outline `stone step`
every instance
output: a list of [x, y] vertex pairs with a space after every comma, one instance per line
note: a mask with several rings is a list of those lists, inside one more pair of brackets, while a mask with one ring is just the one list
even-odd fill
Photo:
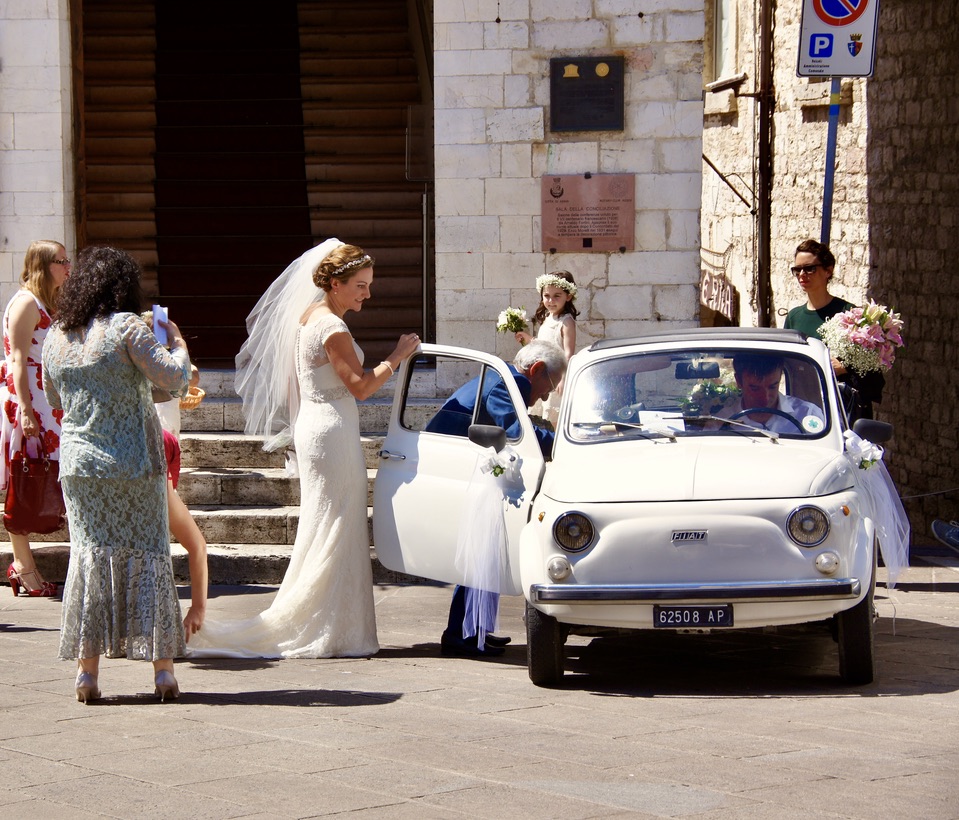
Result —
[[[300, 514], [299, 505], [214, 505], [196, 505], [190, 507], [190, 513], [207, 542], [227, 544], [239, 543], [273, 545], [292, 545], [295, 541]], [[372, 508], [367, 507], [368, 541], [372, 546]]]
[[267, 452], [262, 449], [264, 438], [247, 436], [240, 432], [181, 432], [180, 442], [181, 448], [181, 468], [196, 467], [258, 469], [283, 468], [285, 459], [283, 452]]
[[[241, 468], [188, 468], [181, 471], [178, 492], [184, 503], [191, 508], [198, 505], [252, 505], [256, 506], [279, 505], [294, 506], [300, 504], [300, 486], [298, 480], [290, 477], [284, 468], [245, 469]], [[367, 469], [368, 495], [367, 504], [371, 506], [376, 470]]]
[[[235, 371], [231, 369], [201, 369], [199, 386], [205, 391], [206, 397], [200, 408], [210, 399], [237, 399], [234, 383], [235, 379]], [[420, 370], [409, 390], [410, 395], [423, 398], [427, 398], [437, 395], [435, 374]], [[377, 392], [373, 398], [391, 400], [394, 394], [395, 376], [387, 380]]]
[[[192, 516], [207, 543], [246, 543], [292, 545], [295, 541], [300, 509], [296, 504], [188, 504]], [[53, 533], [31, 535], [31, 544], [41, 545], [45, 544], [68, 543], [71, 537], [67, 528]], [[372, 513], [371, 504], [372, 482], [367, 500], [369, 541], [372, 545]], [[9, 543], [9, 534], [0, 527], [0, 543]]]
[[[233, 432], [182, 432], [180, 440], [181, 450], [181, 470], [191, 468], [246, 471], [257, 470], [285, 470], [285, 454], [281, 451], [267, 452], [262, 449], [264, 439]], [[376, 469], [384, 435], [364, 435], [361, 439], [367, 469]]]
[[[295, 541], [301, 509], [296, 505], [194, 505], [189, 508], [194, 521], [208, 544], [250, 544], [291, 546]], [[31, 544], [50, 545], [69, 543], [70, 538], [67, 529], [52, 534], [31, 536]], [[372, 508], [367, 506], [368, 541], [372, 546]], [[4, 542], [9, 543], [9, 535], [4, 531]]]
[[[179, 492], [208, 542], [241, 543], [293, 543], [296, 525], [290, 526], [287, 519], [299, 519], [299, 479], [291, 477], [283, 466], [283, 454], [262, 452], [261, 441], [241, 434], [219, 433], [184, 434], [180, 441], [183, 451]], [[367, 507], [372, 505], [373, 488], [382, 437], [364, 437], [362, 442], [367, 465]], [[31, 542], [48, 543], [69, 541], [69, 530], [63, 529], [55, 533], [31, 535]], [[237, 463], [245, 466], [186, 466], [195, 461], [224, 464]], [[0, 526], [0, 542], [9, 542], [9, 534]], [[252, 462], [260, 462], [267, 466], [247, 466]]]
[[[299, 481], [286, 473], [284, 452], [265, 452], [262, 448], [263, 438], [246, 435], [230, 426], [243, 428], [239, 399], [231, 395], [233, 371], [204, 371], [200, 382], [208, 394], [197, 408], [182, 413], [180, 494], [209, 544], [255, 544], [289, 546], [294, 542], [299, 515]], [[392, 409], [392, 390], [392, 386], [374, 398], [359, 405], [363, 430], [386, 431]], [[381, 431], [361, 436], [368, 476], [367, 507], [372, 505], [373, 485], [384, 435]], [[421, 425], [436, 412], [439, 403], [430, 395], [434, 387], [427, 379], [414, 385], [413, 411]], [[65, 529], [51, 534], [33, 536], [30, 542], [42, 545], [69, 542], [69, 532]], [[9, 542], [9, 535], [0, 527], [0, 542]]]
[[[181, 430], [189, 432], [208, 432], [215, 431], [242, 432], [244, 428], [242, 404], [234, 389], [235, 372], [231, 370], [202, 370], [199, 386], [207, 393], [204, 399], [195, 409], [181, 411]], [[361, 430], [367, 433], [384, 433], [388, 428], [396, 377], [391, 377], [373, 397], [358, 404]], [[410, 386], [409, 393], [417, 407], [417, 413], [422, 413], [424, 422], [437, 410], [435, 376], [428, 372], [417, 374], [414, 383]]]
[[[280, 583], [289, 564], [292, 549], [291, 545], [237, 544], [214, 544], [208, 544], [209, 585], [262, 584], [272, 585]], [[69, 543], [58, 542], [35, 545], [33, 550], [38, 568], [45, 579], [61, 584], [65, 580], [69, 557]], [[395, 572], [382, 566], [376, 558], [375, 549], [370, 548], [374, 584], [433, 583], [424, 579]], [[170, 544], [175, 579], [179, 585], [188, 586], [190, 581], [187, 552], [177, 544]], [[4, 569], [1, 582], [6, 583], [5, 569], [12, 560], [12, 553], [8, 547], [0, 547], [0, 566]]]
[[[242, 433], [244, 426], [241, 401], [238, 397], [226, 398], [212, 398], [207, 397], [193, 410], [181, 410], [181, 432], [223, 432]], [[361, 431], [370, 434], [382, 434], [388, 429], [390, 416], [392, 409], [392, 396], [372, 398], [358, 403]], [[417, 422], [425, 423], [435, 413], [439, 406], [439, 402], [433, 398], [424, 397], [410, 399], [409, 404], [413, 409], [413, 415]]]

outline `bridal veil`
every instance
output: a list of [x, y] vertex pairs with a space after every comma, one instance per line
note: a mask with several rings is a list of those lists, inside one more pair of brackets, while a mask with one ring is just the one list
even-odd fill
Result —
[[269, 287], [246, 318], [248, 337], [236, 357], [235, 390], [242, 400], [246, 434], [267, 436], [264, 450], [279, 450], [291, 444], [293, 435], [292, 429], [299, 409], [295, 346], [300, 318], [309, 305], [321, 297], [324, 292], [313, 283], [313, 272], [322, 260], [343, 243], [335, 238], [331, 238], [307, 251], [289, 265]]

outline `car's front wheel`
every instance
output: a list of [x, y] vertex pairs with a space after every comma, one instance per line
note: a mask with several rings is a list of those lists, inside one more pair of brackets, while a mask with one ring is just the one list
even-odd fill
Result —
[[557, 684], [562, 678], [564, 671], [564, 635], [560, 623], [554, 618], [541, 612], [527, 602], [526, 608], [527, 649], [528, 673], [531, 681], [537, 686], [548, 686]]
[[875, 675], [874, 640], [874, 623], [875, 617], [874, 596], [876, 569], [876, 545], [874, 549], [874, 555], [872, 576], [867, 593], [861, 601], [850, 609], [842, 611], [834, 616], [836, 620], [840, 676], [845, 683], [853, 685], [863, 685], [873, 682]]

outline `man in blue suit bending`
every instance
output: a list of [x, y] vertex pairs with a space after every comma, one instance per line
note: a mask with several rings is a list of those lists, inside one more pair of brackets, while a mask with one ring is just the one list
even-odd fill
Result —
[[[426, 431], [467, 437], [470, 424], [484, 424], [502, 427], [511, 439], [519, 438], [521, 430], [518, 415], [505, 383], [497, 375], [489, 375], [480, 391], [479, 378], [475, 378], [458, 389], [445, 403], [425, 427]], [[564, 376], [566, 369], [565, 354], [559, 347], [546, 341], [533, 340], [518, 352], [509, 368], [527, 408], [548, 396]], [[501, 654], [509, 638], [486, 634], [485, 647], [478, 646], [476, 635], [463, 638], [467, 596], [472, 592], [467, 587], [457, 586], [454, 592], [447, 627], [440, 642], [443, 654], [466, 656], [489, 656]], [[534, 427], [544, 457], [549, 458], [555, 434], [546, 428]], [[479, 410], [474, 414], [479, 399]]]

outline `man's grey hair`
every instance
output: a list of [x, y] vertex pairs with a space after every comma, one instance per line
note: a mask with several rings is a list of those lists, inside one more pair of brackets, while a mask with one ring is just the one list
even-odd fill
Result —
[[550, 376], [558, 382], [566, 372], [567, 362], [564, 351], [556, 345], [545, 340], [533, 339], [519, 350], [512, 363], [517, 369], [525, 374], [537, 362], [543, 362]]

